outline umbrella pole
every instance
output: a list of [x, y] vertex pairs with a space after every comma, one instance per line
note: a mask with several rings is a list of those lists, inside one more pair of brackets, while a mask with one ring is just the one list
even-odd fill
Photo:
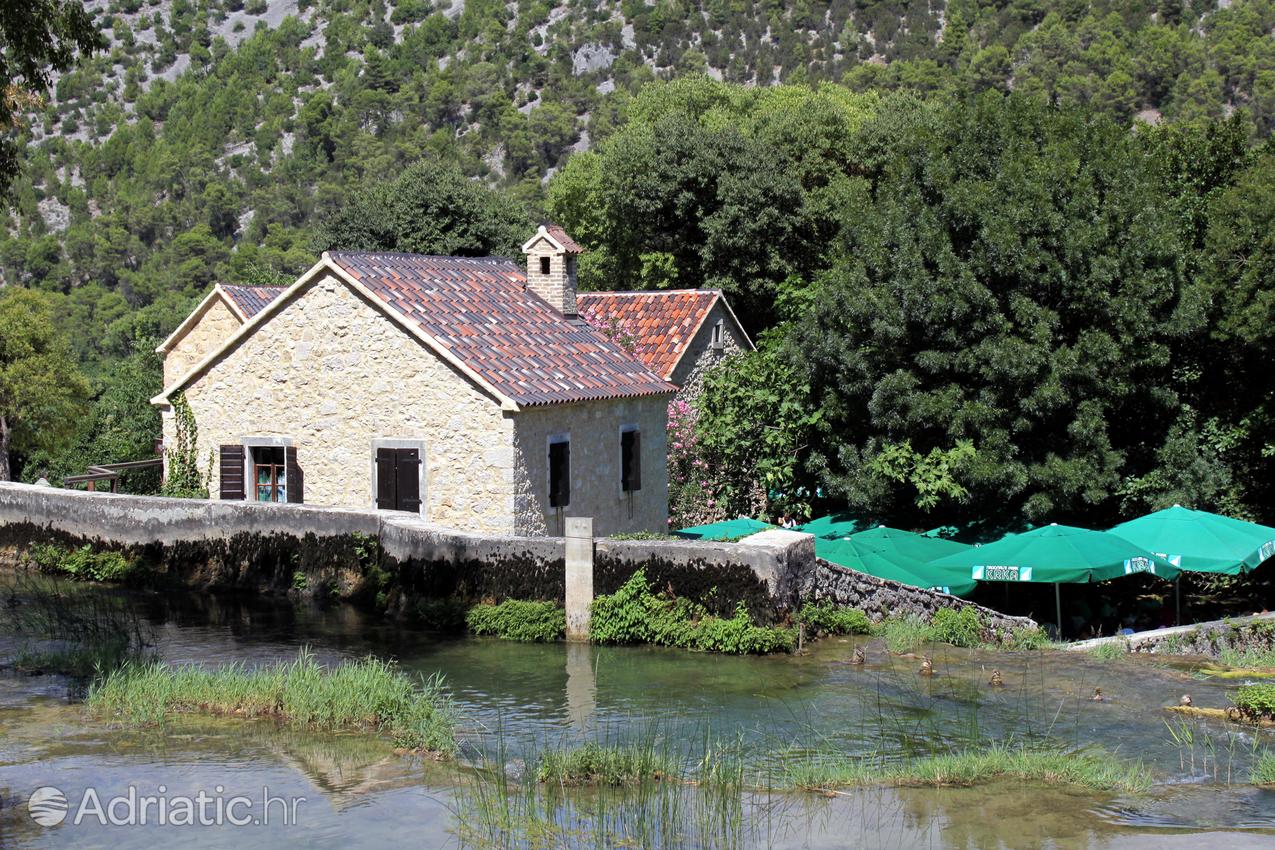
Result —
[[1063, 640], [1060, 592], [1060, 584], [1056, 582], [1055, 587], [1056, 617], [1056, 621], [1058, 632], [1058, 637], [1060, 641]]
[[1175, 580], [1175, 624], [1181, 626], [1181, 606], [1180, 583], [1180, 574]]

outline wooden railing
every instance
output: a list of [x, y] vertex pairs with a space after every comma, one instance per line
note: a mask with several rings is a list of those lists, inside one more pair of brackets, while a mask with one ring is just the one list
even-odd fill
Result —
[[113, 493], [118, 492], [118, 481], [121, 472], [162, 466], [163, 458], [159, 456], [144, 460], [109, 464], [91, 465], [84, 474], [64, 477], [63, 484], [67, 487], [74, 487], [84, 483], [88, 491], [96, 491], [98, 482], [109, 482], [109, 491]]

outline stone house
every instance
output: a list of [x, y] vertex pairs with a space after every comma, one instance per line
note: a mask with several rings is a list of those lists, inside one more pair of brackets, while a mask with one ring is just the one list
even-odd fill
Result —
[[412, 511], [438, 525], [491, 534], [561, 534], [565, 516], [592, 516], [596, 534], [664, 530], [667, 525], [666, 410], [674, 385], [579, 317], [575, 282], [578, 247], [559, 227], [542, 226], [523, 247], [527, 266], [499, 258], [442, 257], [387, 253], [329, 252], [288, 288], [218, 287], [164, 344], [165, 390], [152, 401], [161, 410], [165, 443], [172, 446], [177, 431], [172, 400], [181, 393], [195, 417], [198, 457], [212, 459], [210, 490], [213, 498], [303, 502]]
[[717, 290], [667, 290], [661, 291], [578, 293], [577, 300], [581, 316], [632, 353], [653, 371], [678, 388], [677, 398], [692, 403], [702, 389], [704, 373], [731, 356], [753, 350], [753, 344], [735, 315], [723, 293]]

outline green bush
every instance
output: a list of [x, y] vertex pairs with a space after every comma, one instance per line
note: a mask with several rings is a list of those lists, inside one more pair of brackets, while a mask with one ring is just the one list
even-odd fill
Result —
[[87, 544], [77, 549], [69, 550], [54, 544], [37, 544], [30, 549], [27, 556], [30, 562], [43, 572], [64, 574], [78, 580], [89, 580], [103, 582], [120, 582], [129, 578], [135, 571], [137, 564], [117, 552], [108, 551], [96, 552]]
[[935, 613], [930, 624], [930, 641], [946, 643], [959, 647], [975, 647], [982, 643], [984, 627], [977, 609], [970, 607], [964, 607], [960, 609], [942, 608]]
[[1003, 641], [1003, 648], [1010, 649], [1035, 650], [1042, 649], [1049, 645], [1050, 641], [1047, 633], [1039, 627], [1019, 627], [1012, 632], [1007, 639]]
[[594, 642], [608, 644], [648, 643], [689, 649], [737, 654], [762, 654], [793, 650], [796, 636], [791, 629], [756, 626], [741, 602], [732, 618], [710, 616], [704, 607], [688, 599], [653, 594], [643, 570], [639, 570], [613, 594], [596, 597], [592, 605], [590, 636]]
[[1250, 718], [1267, 717], [1275, 717], [1275, 683], [1260, 683], [1242, 686], [1238, 689], [1233, 698], [1234, 703], [1241, 713]]
[[526, 642], [546, 642], [560, 639], [564, 636], [566, 626], [565, 611], [554, 603], [511, 600], [507, 600], [499, 604], [480, 604], [470, 609], [466, 616], [466, 622], [471, 632], [478, 635], [492, 635], [505, 639]]
[[837, 605], [829, 601], [804, 603], [798, 611], [797, 620], [805, 625], [810, 632], [836, 635], [855, 634], [869, 634], [871, 624], [866, 614], [861, 610]]

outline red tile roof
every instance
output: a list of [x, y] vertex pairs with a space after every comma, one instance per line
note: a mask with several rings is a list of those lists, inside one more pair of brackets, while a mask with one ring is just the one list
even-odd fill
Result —
[[633, 353], [651, 370], [667, 379], [671, 378], [673, 371], [701, 325], [721, 295], [716, 290], [670, 290], [646, 292], [603, 292], [581, 293], [577, 294], [577, 305], [580, 315], [596, 327], [605, 329], [614, 325], [621, 334], [632, 334], [634, 341]]
[[575, 254], [583, 253], [584, 249], [570, 237], [562, 227], [555, 224], [548, 223], [544, 225], [546, 232], [568, 253]]
[[222, 284], [220, 288], [234, 303], [246, 319], [250, 319], [263, 309], [280, 294], [286, 290], [287, 286], [246, 286]]
[[497, 391], [523, 406], [672, 393], [676, 389], [581, 319], [567, 319], [526, 288], [524, 267], [500, 258], [445, 257], [390, 253], [328, 252], [327, 258], [395, 311], [412, 322]]

